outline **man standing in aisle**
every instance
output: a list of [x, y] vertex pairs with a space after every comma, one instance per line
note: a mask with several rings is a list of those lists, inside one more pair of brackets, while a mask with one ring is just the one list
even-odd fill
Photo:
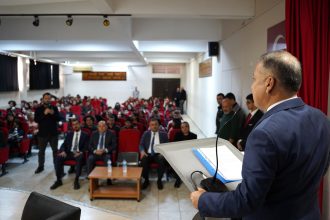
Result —
[[38, 138], [39, 153], [38, 154], [38, 163], [39, 163], [38, 167], [35, 171], [36, 174], [41, 172], [44, 170], [45, 156], [45, 150], [48, 143], [49, 143], [52, 149], [53, 153], [53, 161], [55, 164], [55, 159], [58, 149], [58, 141], [57, 122], [60, 121], [60, 116], [57, 107], [53, 106], [50, 103], [51, 99], [51, 95], [52, 94], [48, 93], [43, 94], [42, 104], [36, 109], [35, 114], [35, 122], [37, 122], [39, 127]]
[[198, 208], [201, 216], [216, 217], [242, 217], [249, 220], [259, 219], [276, 220], [280, 219], [293, 220], [301, 219], [308, 220], [321, 219], [320, 210], [318, 206], [318, 190], [320, 183], [328, 168], [330, 160], [330, 123], [326, 116], [320, 111], [307, 105], [297, 95], [302, 81], [301, 67], [299, 61], [289, 53], [284, 51], [277, 51], [262, 55], [253, 74], [253, 82], [251, 88], [256, 106], [265, 113], [250, 134], [247, 140], [242, 168], [242, 181], [237, 187], [235, 191], [219, 193], [206, 192], [201, 189], [190, 194], [194, 207]]

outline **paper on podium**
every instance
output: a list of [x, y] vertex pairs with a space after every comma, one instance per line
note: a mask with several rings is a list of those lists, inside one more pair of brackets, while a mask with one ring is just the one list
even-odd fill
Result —
[[[217, 178], [224, 183], [232, 182], [234, 181], [238, 181], [242, 179], [241, 173], [242, 165], [242, 161], [237, 158], [225, 145], [219, 145], [218, 148], [218, 165]], [[214, 175], [216, 167], [216, 156], [214, 147], [210, 148], [194, 148], [193, 151], [196, 156], [199, 160], [205, 167], [208, 171], [210, 175]]]
[[[193, 148], [197, 148], [201, 149], [206, 148], [213, 148], [215, 156], [215, 144], [216, 138], [207, 138], [203, 139], [196, 139], [194, 140], [175, 142], [155, 145], [156, 151], [162, 154], [171, 166], [180, 177], [185, 185], [187, 186], [190, 191], [194, 191], [190, 176], [192, 172], [198, 170], [202, 172], [209, 177], [213, 176], [214, 172], [210, 174], [200, 161], [196, 157], [193, 152]], [[223, 145], [229, 149], [241, 162], [243, 159], [243, 154], [239, 151], [229, 142], [223, 139], [219, 138], [218, 142], [218, 146]], [[234, 190], [241, 181], [232, 182], [226, 183], [226, 187], [230, 190]]]

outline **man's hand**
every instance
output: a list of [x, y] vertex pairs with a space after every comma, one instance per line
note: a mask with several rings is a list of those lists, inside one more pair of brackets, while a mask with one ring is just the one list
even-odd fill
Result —
[[241, 143], [241, 141], [239, 141], [238, 140], [237, 145], [238, 150], [242, 151], [243, 149]]
[[83, 153], [81, 152], [76, 151], [75, 153], [74, 151], [74, 156], [75, 158], [81, 155]]
[[59, 152], [58, 156], [65, 157], [67, 156], [65, 152], [64, 151], [60, 153]]
[[198, 202], [201, 195], [206, 192], [204, 189], [200, 188], [198, 188], [198, 190], [191, 193], [190, 198], [192, 201], [193, 206], [197, 209], [198, 209]]
[[143, 157], [148, 155], [144, 152], [146, 151], [141, 151], [140, 154], [140, 159], [141, 161]]
[[96, 155], [102, 155], [105, 151], [101, 149], [97, 150], [95, 152]]

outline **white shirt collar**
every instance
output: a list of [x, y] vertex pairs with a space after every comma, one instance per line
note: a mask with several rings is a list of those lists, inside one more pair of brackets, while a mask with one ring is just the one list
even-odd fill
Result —
[[275, 103], [268, 107], [267, 112], [276, 106], [286, 101], [291, 100], [299, 97], [296, 96], [298, 95], [294, 95], [293, 97], [283, 100], [280, 101]]

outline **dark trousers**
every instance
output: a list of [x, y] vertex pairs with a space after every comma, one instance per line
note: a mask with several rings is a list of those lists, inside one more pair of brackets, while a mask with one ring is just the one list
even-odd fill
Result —
[[107, 162], [110, 158], [111, 160], [111, 154], [106, 154], [100, 155], [92, 154], [88, 156], [87, 164], [88, 174], [90, 174], [94, 168], [95, 166], [95, 162], [98, 161], [103, 161], [105, 165], [106, 166], [107, 166]]
[[45, 157], [45, 152], [47, 144], [49, 143], [52, 149], [53, 153], [53, 161], [55, 165], [55, 159], [57, 154], [58, 148], [58, 136], [56, 135], [54, 136], [40, 137], [39, 135], [38, 139], [39, 149], [38, 157], [39, 163], [39, 167], [44, 167]]
[[165, 171], [166, 165], [166, 161], [164, 157], [160, 154], [157, 153], [152, 156], [151, 154], [148, 154], [148, 156], [144, 156], [141, 160], [142, 172], [142, 176], [147, 182], [149, 179], [149, 175], [150, 165], [153, 161], [154, 162], [160, 165], [159, 166], [157, 170], [158, 176], [158, 178], [159, 182], [162, 178]]
[[84, 159], [84, 155], [82, 152], [79, 156], [75, 157], [74, 158], [74, 154], [71, 152], [69, 153], [68, 153], [66, 157], [59, 156], [56, 156], [55, 163], [55, 168], [57, 179], [57, 180], [61, 180], [64, 172], [64, 162], [68, 160], [75, 160], [76, 162], [75, 170], [76, 172], [76, 180], [78, 180], [78, 179], [81, 174], [82, 167]]

